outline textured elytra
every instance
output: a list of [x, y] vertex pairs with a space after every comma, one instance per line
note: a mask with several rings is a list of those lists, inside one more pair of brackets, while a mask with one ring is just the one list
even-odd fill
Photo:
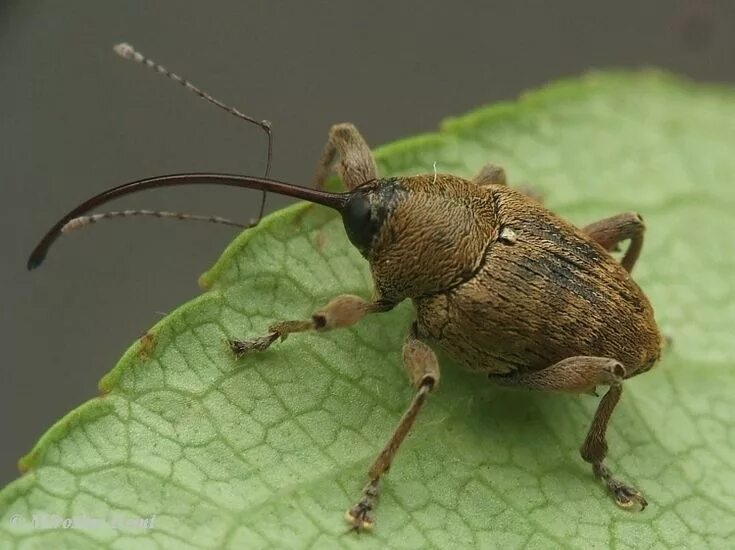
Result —
[[[735, 387], [731, 334], [735, 321], [732, 249], [735, 159], [735, 94], [728, 90], [696, 86], [655, 74], [610, 74], [562, 82], [510, 104], [492, 107], [445, 124], [441, 132], [381, 148], [376, 155], [383, 174], [430, 172], [435, 161], [440, 171], [469, 176], [489, 160], [506, 167], [512, 183], [530, 183], [543, 192], [548, 205], [580, 225], [623, 211], [640, 210], [647, 223], [646, 243], [634, 274], [655, 307], [660, 326], [675, 342], [657, 370], [630, 381], [609, 429], [610, 467], [645, 490], [650, 506], [640, 515], [617, 509], [577, 453], [597, 401], [594, 397], [532, 394], [498, 389], [443, 362], [442, 380], [384, 482], [375, 533], [358, 538], [345, 534], [341, 516], [364, 484], [366, 467], [387, 437], [411, 395], [400, 366], [400, 345], [412, 315], [410, 305], [365, 320], [354, 328], [321, 335], [295, 335], [265, 353], [234, 363], [223, 339], [260, 334], [272, 320], [305, 316], [338, 293], [370, 295], [368, 266], [348, 244], [340, 220], [324, 209], [299, 205], [270, 217], [257, 229], [240, 236], [203, 280], [210, 290], [161, 321], [143, 345], [135, 344], [100, 385], [109, 393], [80, 407], [50, 430], [24, 462], [29, 472], [0, 492], [0, 546], [83, 547], [209, 547], [309, 546], [412, 547], [460, 545], [511, 548], [703, 547], [724, 548], [735, 546], [735, 421], [731, 412]], [[27, 521], [39, 511], [64, 517], [155, 517], [154, 529], [35, 530]]]

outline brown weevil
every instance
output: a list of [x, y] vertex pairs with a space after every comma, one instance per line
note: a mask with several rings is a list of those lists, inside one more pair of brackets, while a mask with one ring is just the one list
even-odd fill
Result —
[[[472, 179], [440, 174], [379, 178], [372, 153], [357, 129], [349, 123], [333, 126], [310, 189], [264, 178], [222, 174], [194, 173], [148, 178], [116, 187], [93, 197], [66, 215], [48, 232], [30, 256], [28, 268], [37, 267], [65, 226], [89, 219], [88, 211], [112, 199], [149, 188], [193, 184], [219, 184], [275, 192], [332, 208], [341, 214], [347, 237], [369, 263], [375, 288], [371, 301], [352, 295], [337, 296], [307, 319], [274, 322], [263, 336], [229, 342], [233, 355], [238, 358], [255, 351], [263, 352], [278, 340], [297, 332], [329, 330], [352, 326], [368, 314], [387, 312], [406, 298], [414, 303], [416, 315], [403, 344], [403, 364], [415, 394], [390, 438], [368, 470], [368, 482], [355, 505], [346, 512], [349, 523], [358, 530], [372, 526], [379, 484], [429, 395], [438, 385], [440, 373], [437, 357], [429, 344], [439, 347], [459, 365], [500, 385], [535, 390], [595, 394], [597, 386], [607, 386], [579, 452], [621, 507], [645, 508], [647, 502], [639, 490], [615, 477], [604, 462], [607, 452], [606, 427], [622, 393], [624, 380], [651, 369], [661, 355], [662, 341], [650, 303], [630, 274], [642, 248], [644, 225], [638, 213], [624, 213], [578, 229], [533, 199], [507, 185], [504, 171], [490, 163]], [[324, 184], [334, 165], [348, 191], [341, 193], [324, 191]], [[630, 242], [619, 263], [611, 254], [625, 240]]]

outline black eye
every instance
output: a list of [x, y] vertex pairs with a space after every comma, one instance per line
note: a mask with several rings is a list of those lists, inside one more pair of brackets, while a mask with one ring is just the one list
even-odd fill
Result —
[[379, 228], [379, 224], [373, 215], [369, 192], [370, 191], [357, 189], [349, 199], [342, 213], [343, 221], [348, 238], [357, 249], [364, 253], [370, 248], [373, 239]]

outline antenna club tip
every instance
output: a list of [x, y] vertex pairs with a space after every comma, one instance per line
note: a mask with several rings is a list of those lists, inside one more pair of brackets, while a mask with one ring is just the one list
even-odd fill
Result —
[[123, 58], [132, 60], [136, 58], [137, 53], [133, 47], [129, 44], [124, 42], [116, 45], [113, 48], [116, 54]]
[[59, 231], [64, 234], [74, 230], [84, 225], [84, 217], [79, 217], [71, 220], [64, 225]]

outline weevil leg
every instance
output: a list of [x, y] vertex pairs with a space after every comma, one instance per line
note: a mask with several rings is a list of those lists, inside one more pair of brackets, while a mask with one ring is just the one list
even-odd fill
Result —
[[326, 180], [329, 176], [338, 155], [339, 161], [337, 168], [338, 173], [348, 190], [352, 190], [359, 185], [376, 178], [377, 168], [371, 150], [364, 139], [355, 126], [349, 123], [334, 124], [330, 129], [328, 139], [316, 168], [312, 181], [313, 188], [323, 189]]
[[[481, 169], [471, 180], [474, 183], [481, 186], [495, 185], [499, 185], [503, 186], [508, 185], [506, 172], [503, 168], [492, 163], [487, 163]], [[543, 197], [541, 193], [531, 186], [524, 184], [515, 188], [520, 192], [539, 203], [543, 203]]]
[[367, 314], [388, 311], [395, 305], [384, 301], [378, 300], [370, 302], [356, 295], [340, 295], [331, 300], [327, 305], [313, 313], [311, 318], [303, 320], [291, 320], [278, 322], [270, 326], [266, 335], [248, 340], [230, 340], [229, 344], [232, 351], [238, 358], [252, 351], [264, 351], [278, 339], [284, 340], [289, 334], [313, 330], [320, 331], [326, 331], [350, 326], [358, 322]]
[[625, 378], [625, 369], [619, 362], [611, 358], [587, 356], [575, 356], [563, 360], [543, 369], [519, 374], [489, 375], [490, 380], [502, 386], [544, 391], [556, 391], [574, 393], [585, 393], [596, 395], [596, 386], [612, 386], [620, 383]]
[[621, 265], [630, 273], [637, 260], [642, 247], [645, 227], [642, 217], [637, 212], [627, 212], [584, 226], [583, 231], [591, 237], [608, 251], [613, 251], [617, 249], [617, 245], [622, 241], [629, 239], [630, 243], [621, 261]]
[[542, 370], [520, 374], [502, 375], [491, 375], [490, 379], [499, 385], [545, 391], [562, 391], [576, 393], [595, 393], [596, 386], [605, 385], [610, 388], [601, 399], [586, 437], [580, 449], [580, 454], [585, 461], [591, 464], [595, 476], [603, 481], [619, 506], [627, 508], [637, 505], [642, 509], [646, 507], [647, 501], [640, 492], [632, 486], [614, 477], [604, 462], [607, 452], [606, 431], [609, 420], [622, 394], [622, 383], [627, 373], [621, 363], [611, 358], [579, 356], [568, 358]]
[[584, 460], [591, 464], [595, 476], [603, 481], [619, 506], [626, 508], [637, 506], [642, 510], [647, 506], [647, 501], [640, 491], [634, 487], [616, 478], [604, 463], [608, 448], [605, 434], [610, 417], [622, 394], [622, 384], [619, 383], [611, 386], [601, 400], [595, 413], [591, 426], [580, 450], [581, 455]]
[[471, 181], [481, 186], [492, 185], [507, 185], [507, 179], [505, 170], [500, 166], [490, 163], [486, 163], [481, 169], [472, 179]]
[[370, 466], [368, 473], [369, 480], [356, 504], [346, 511], [346, 518], [352, 529], [358, 531], [371, 528], [375, 521], [373, 511], [377, 501], [380, 477], [388, 471], [401, 444], [413, 425], [428, 395], [438, 384], [440, 373], [437, 357], [431, 348], [417, 338], [415, 322], [404, 343], [402, 352], [404, 368], [411, 384], [417, 391], [399, 422], [391, 437]]

